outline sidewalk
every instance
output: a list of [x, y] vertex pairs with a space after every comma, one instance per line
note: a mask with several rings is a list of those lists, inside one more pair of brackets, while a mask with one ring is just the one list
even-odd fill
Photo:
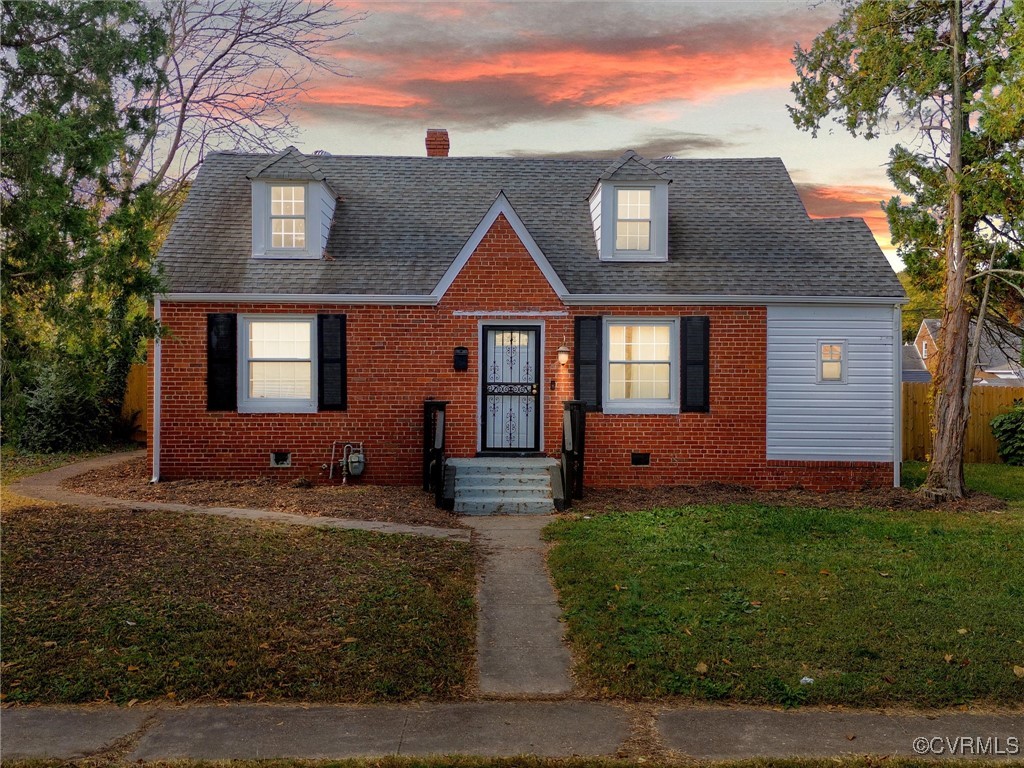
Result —
[[333, 759], [360, 757], [447, 755], [511, 756], [527, 754], [549, 757], [628, 755], [624, 750], [638, 711], [655, 716], [658, 754], [699, 760], [866, 755], [922, 756], [947, 757], [976, 756], [987, 747], [987, 758], [1020, 760], [1024, 755], [1024, 712], [1001, 714], [904, 714], [811, 710], [782, 711], [747, 708], [657, 708], [579, 701], [533, 702], [513, 700], [392, 706], [212, 705], [169, 707], [6, 708], [0, 715], [3, 759], [53, 758], [62, 759], [105, 758], [129, 762], [183, 759]]
[[91, 470], [104, 468], [144, 456], [144, 452], [132, 451], [106, 455], [66, 465], [56, 469], [26, 477], [11, 486], [13, 492], [26, 497], [64, 504], [92, 507], [169, 511], [285, 523], [310, 527], [372, 531], [374, 532], [423, 536], [469, 542], [472, 535], [469, 530], [330, 517], [315, 517], [256, 508], [204, 507], [177, 503], [128, 500], [80, 493], [60, 487], [60, 483], [66, 479]]

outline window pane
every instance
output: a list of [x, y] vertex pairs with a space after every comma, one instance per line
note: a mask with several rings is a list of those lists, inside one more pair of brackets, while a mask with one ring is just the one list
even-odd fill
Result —
[[671, 327], [663, 324], [657, 325], [609, 325], [609, 361], [661, 361], [668, 362], [670, 358], [670, 341]]
[[305, 186], [271, 186], [271, 216], [304, 216], [304, 200]]
[[616, 221], [616, 250], [650, 250], [650, 221], [620, 221]]
[[311, 372], [312, 366], [310, 362], [250, 362], [249, 367], [249, 397], [255, 399], [267, 398], [274, 399], [309, 399], [311, 395]]
[[272, 248], [305, 248], [305, 219], [272, 219]]
[[841, 364], [840, 362], [822, 362], [822, 380], [842, 380]]
[[617, 219], [650, 219], [650, 212], [651, 190], [617, 190]]
[[822, 346], [821, 359], [825, 361], [840, 361], [842, 356], [842, 349], [841, 345], [832, 345], [826, 344]]
[[609, 396], [612, 400], [633, 399], [669, 399], [671, 394], [670, 381], [670, 365], [666, 363], [612, 363], [609, 367]]
[[249, 325], [249, 359], [311, 360], [311, 324], [307, 322], [271, 322], [251, 321]]

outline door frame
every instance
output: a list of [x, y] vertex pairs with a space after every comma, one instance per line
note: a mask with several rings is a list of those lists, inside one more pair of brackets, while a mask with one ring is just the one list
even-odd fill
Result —
[[[545, 339], [546, 331], [544, 319], [522, 318], [487, 318], [478, 321], [478, 342], [477, 347], [479, 373], [476, 387], [477, 393], [477, 405], [476, 424], [477, 438], [476, 445], [478, 454], [492, 455], [505, 453], [544, 455], [544, 422], [545, 384], [544, 369], [546, 357]], [[486, 408], [484, 390], [486, 379], [485, 356], [486, 328], [501, 327], [510, 329], [537, 330], [539, 343], [537, 374], [538, 384], [537, 409], [537, 451], [517, 450], [488, 449], [484, 447], [484, 421]]]

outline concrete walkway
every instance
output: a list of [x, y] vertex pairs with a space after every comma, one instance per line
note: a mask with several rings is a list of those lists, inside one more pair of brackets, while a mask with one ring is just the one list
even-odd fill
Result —
[[[655, 757], [708, 760], [856, 755], [932, 756], [939, 759], [972, 756], [1020, 760], [1024, 753], [1024, 712], [996, 714], [899, 714], [813, 710], [780, 711], [745, 708], [661, 708], [578, 701], [537, 702], [490, 701], [392, 706], [212, 705], [173, 707], [6, 708], [0, 714], [3, 759], [102, 759], [128, 762], [182, 759], [340, 758], [456, 754], [491, 756], [539, 755], [552, 757], [585, 756]], [[638, 724], [654, 720], [653, 733]]]
[[255, 508], [206, 507], [177, 503], [119, 499], [80, 493], [60, 487], [60, 483], [69, 478], [92, 470], [104, 468], [146, 456], [142, 450], [106, 455], [78, 462], [27, 477], [12, 485], [10, 490], [25, 497], [65, 504], [92, 507], [169, 511], [252, 520], [258, 520], [321, 528], [371, 531], [381, 533], [412, 535], [469, 542], [472, 534], [467, 530], [342, 518], [308, 516]]
[[559, 620], [561, 612], [546, 569], [545, 546], [540, 537], [540, 530], [552, 520], [549, 516], [514, 515], [465, 517], [464, 522], [476, 531], [485, 554], [478, 594], [478, 661], [480, 694], [493, 697], [516, 697], [564, 695], [572, 691], [570, 654], [563, 641], [563, 625]]

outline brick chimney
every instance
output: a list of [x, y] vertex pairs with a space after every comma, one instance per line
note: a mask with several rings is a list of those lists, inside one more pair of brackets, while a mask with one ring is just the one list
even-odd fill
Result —
[[449, 154], [450, 143], [448, 133], [446, 129], [428, 128], [426, 135], [426, 151], [428, 157], [447, 157]]

